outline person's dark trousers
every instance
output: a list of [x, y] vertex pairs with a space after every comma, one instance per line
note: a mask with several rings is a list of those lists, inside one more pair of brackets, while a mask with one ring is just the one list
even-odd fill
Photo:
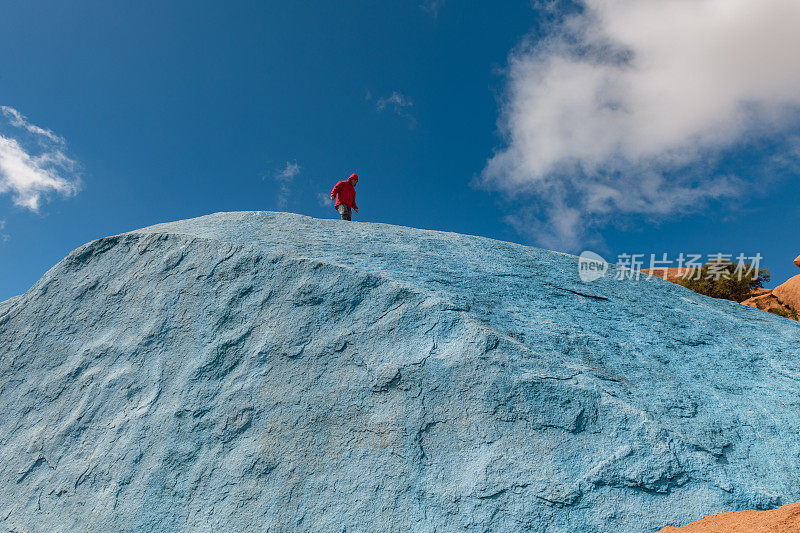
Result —
[[344, 220], [350, 221], [351, 219], [351, 208], [348, 206], [344, 204], [340, 204], [337, 208], [341, 216], [341, 219]]

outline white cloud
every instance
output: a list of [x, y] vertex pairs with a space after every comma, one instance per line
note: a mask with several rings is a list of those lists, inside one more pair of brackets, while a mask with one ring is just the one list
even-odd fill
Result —
[[414, 103], [411, 99], [399, 92], [395, 91], [389, 96], [379, 98], [376, 102], [376, 109], [380, 112], [390, 108], [393, 112], [409, 121], [409, 125], [412, 129], [416, 125], [416, 121], [412, 114], [409, 112], [409, 108], [413, 107]]
[[29, 123], [26, 118], [15, 109], [7, 106], [0, 106], [0, 111], [5, 120], [0, 131], [0, 194], [10, 193], [13, 201], [16, 205], [38, 212], [43, 198], [53, 193], [68, 196], [76, 194], [79, 184], [76, 163], [65, 154], [65, 141], [51, 131]]
[[738, 178], [717, 174], [714, 162], [728, 150], [753, 139], [785, 133], [800, 122], [800, 1], [790, 0], [581, 0], [583, 11], [568, 16], [543, 40], [522, 43], [509, 57], [508, 90], [500, 125], [508, 144], [488, 161], [479, 181], [484, 186], [506, 192], [510, 198], [536, 200], [539, 216], [525, 210], [516, 217], [544, 243], [563, 248], [576, 248], [597, 228], [618, 214], [671, 215], [697, 208], [710, 200], [734, 196], [743, 188]]
[[279, 208], [282, 209], [286, 207], [289, 195], [291, 194], [291, 185], [295, 178], [300, 172], [301, 168], [296, 161], [292, 162], [287, 161], [285, 167], [273, 174], [273, 178], [278, 184], [280, 188], [277, 198], [277, 203]]

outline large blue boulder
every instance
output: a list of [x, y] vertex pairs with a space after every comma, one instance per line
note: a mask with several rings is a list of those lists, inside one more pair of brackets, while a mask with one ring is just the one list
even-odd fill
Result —
[[619, 280], [610, 275], [588, 284], [579, 281], [577, 257], [483, 238], [385, 225], [314, 219], [285, 213], [220, 213], [96, 240], [72, 252], [24, 294], [0, 304], [0, 524], [12, 531], [441, 531], [651, 532], [723, 511], [770, 508], [800, 500], [800, 324], [731, 302], [710, 299], [659, 279]]

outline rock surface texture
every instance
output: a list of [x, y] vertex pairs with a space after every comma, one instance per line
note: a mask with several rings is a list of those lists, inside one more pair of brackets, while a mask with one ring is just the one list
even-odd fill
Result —
[[478, 237], [274, 213], [221, 213], [100, 239], [75, 250], [24, 294], [0, 304], [0, 522], [10, 531], [422, 531], [653, 532], [726, 511], [775, 508], [800, 498], [800, 324], [735, 303], [711, 299], [659, 279], [579, 281], [576, 257]]

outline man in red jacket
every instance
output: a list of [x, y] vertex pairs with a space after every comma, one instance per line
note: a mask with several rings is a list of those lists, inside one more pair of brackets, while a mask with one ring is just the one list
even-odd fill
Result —
[[359, 179], [357, 174], [353, 174], [345, 181], [339, 181], [334, 187], [331, 193], [331, 200], [336, 200], [335, 207], [340, 214], [342, 220], [351, 220], [351, 209], [358, 213], [358, 208], [355, 201], [356, 192], [355, 187]]

